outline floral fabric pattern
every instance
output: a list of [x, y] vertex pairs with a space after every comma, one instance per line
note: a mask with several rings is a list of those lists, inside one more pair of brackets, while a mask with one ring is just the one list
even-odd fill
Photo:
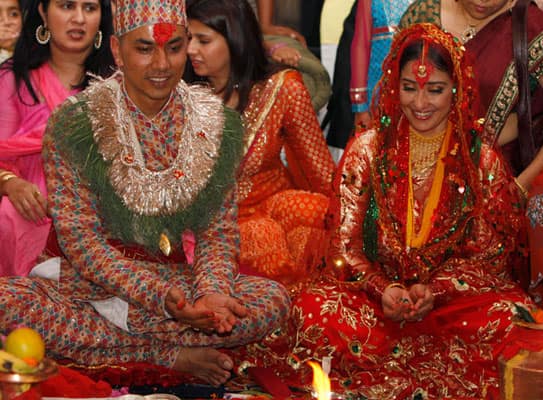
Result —
[[[108, 222], [102, 218], [99, 205], [102, 199], [93, 192], [93, 188], [79, 172], [86, 165], [75, 165], [59, 149], [58, 136], [53, 135], [56, 128], [62, 131], [67, 103], [52, 118], [44, 143], [46, 172], [49, 190], [49, 204], [60, 247], [66, 257], [61, 261], [60, 281], [24, 278], [0, 278], [0, 324], [2, 334], [20, 324], [35, 328], [44, 337], [50, 357], [67, 358], [84, 365], [96, 365], [146, 361], [171, 368], [182, 346], [232, 347], [261, 338], [285, 320], [290, 304], [287, 292], [280, 284], [263, 278], [239, 275], [237, 268], [239, 233], [236, 222], [237, 212], [234, 190], [224, 193], [224, 202], [205, 230], [196, 234], [195, 264], [190, 265], [173, 257], [168, 259], [145, 248], [138, 243], [123, 243], [108, 230]], [[169, 317], [165, 310], [165, 297], [173, 286], [182, 289], [189, 302], [207, 294], [222, 293], [236, 297], [249, 311], [229, 335], [210, 334], [198, 331]], [[140, 145], [151, 150], [145, 152], [148, 164], [157, 169], [168, 165], [176, 155], [178, 141], [168, 139], [172, 133], [156, 129], [153, 137], [139, 133]], [[89, 302], [117, 297], [128, 303], [128, 331], [119, 328], [96, 311]], [[164, 113], [173, 117], [170, 121], [176, 128], [176, 135], [183, 131], [184, 116], [170, 112], [179, 108], [179, 99], [172, 99]], [[84, 119], [92, 118], [88, 107], [81, 107]], [[145, 118], [139, 119], [138, 129], [146, 130]], [[88, 129], [87, 136], [94, 134]]]

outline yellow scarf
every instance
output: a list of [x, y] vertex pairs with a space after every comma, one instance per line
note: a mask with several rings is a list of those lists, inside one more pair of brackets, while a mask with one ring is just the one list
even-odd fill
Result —
[[445, 164], [443, 160], [447, 153], [452, 130], [452, 125], [449, 121], [447, 128], [441, 147], [436, 164], [435, 173], [429, 195], [424, 208], [421, 225], [419, 231], [415, 233], [415, 228], [413, 219], [414, 205], [413, 182], [412, 178], [411, 155], [409, 155], [408, 178], [408, 191], [407, 210], [406, 233], [406, 246], [409, 248], [417, 248], [426, 243], [431, 229], [433, 225], [432, 219], [434, 212], [437, 207], [441, 193], [444, 175]]

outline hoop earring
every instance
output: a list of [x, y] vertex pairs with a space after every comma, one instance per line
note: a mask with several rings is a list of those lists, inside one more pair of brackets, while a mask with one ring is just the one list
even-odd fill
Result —
[[42, 45], [46, 45], [49, 41], [51, 37], [51, 33], [50, 32], [45, 26], [41, 25], [40, 25], [36, 28], [35, 35], [36, 39], [38, 43]]
[[96, 35], [95, 38], [94, 43], [94, 47], [96, 50], [100, 49], [100, 48], [102, 44], [103, 35], [101, 30], [98, 30]]

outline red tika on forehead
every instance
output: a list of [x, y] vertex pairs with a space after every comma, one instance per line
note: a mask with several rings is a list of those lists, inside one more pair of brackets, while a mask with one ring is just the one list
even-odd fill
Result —
[[175, 29], [175, 25], [170, 23], [158, 23], [153, 26], [153, 37], [156, 43], [161, 47], [170, 40]]
[[423, 47], [421, 57], [421, 59], [413, 63], [412, 70], [418, 83], [421, 89], [428, 81], [434, 69], [433, 65], [427, 61], [427, 57], [428, 47], [428, 43], [425, 39], [423, 42]]

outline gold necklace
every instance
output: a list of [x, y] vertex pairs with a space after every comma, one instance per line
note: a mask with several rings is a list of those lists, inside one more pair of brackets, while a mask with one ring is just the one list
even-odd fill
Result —
[[478, 32], [490, 21], [500, 14], [505, 10], [512, 6], [506, 2], [502, 8], [494, 13], [479, 21], [475, 23], [470, 22], [470, 18], [464, 7], [459, 0], [454, 2], [459, 7], [464, 20], [466, 21], [467, 26], [460, 34], [460, 41], [464, 44], [473, 39]]
[[422, 135], [410, 127], [409, 130], [409, 147], [412, 171], [413, 177], [422, 178], [428, 175], [431, 170], [435, 165], [437, 161], [437, 157], [446, 131], [446, 129], [439, 133], [430, 137]]
[[459, 33], [461, 42], [464, 44], [475, 37], [479, 30], [479, 27], [483, 21], [479, 21], [475, 23], [470, 22], [470, 18], [464, 7], [459, 0], [455, 0], [454, 3], [457, 11], [456, 14], [461, 14], [462, 18], [465, 22], [467, 26]]
[[461, 40], [464, 44], [470, 40], [476, 35], [478, 31], [477, 29], [477, 25], [472, 25], [468, 23], [468, 27], [461, 33]]
[[461, 32], [460, 37], [461, 42], [464, 44], [473, 39], [478, 32], [479, 30], [479, 26], [480, 24], [485, 21], [480, 21], [477, 23], [471, 23], [464, 7], [460, 4], [457, 5], [461, 8], [461, 10], [463, 17], [467, 24], [467, 27]]

